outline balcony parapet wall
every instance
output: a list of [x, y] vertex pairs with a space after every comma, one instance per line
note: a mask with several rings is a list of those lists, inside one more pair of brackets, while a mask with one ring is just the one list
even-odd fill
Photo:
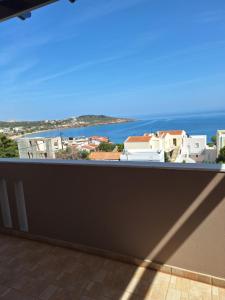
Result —
[[32, 238], [51, 242], [55, 241], [64, 245], [96, 250], [99, 254], [120, 257], [125, 257], [127, 261], [134, 262], [155, 268], [160, 268], [164, 267], [164, 271], [175, 272], [187, 277], [191, 274], [200, 274], [195, 279], [212, 282], [218, 285], [222, 285], [225, 274], [225, 172], [224, 165], [202, 165], [146, 163], [104, 162], [88, 162], [17, 160], [0, 160], [0, 225], [2, 232], [15, 233]]

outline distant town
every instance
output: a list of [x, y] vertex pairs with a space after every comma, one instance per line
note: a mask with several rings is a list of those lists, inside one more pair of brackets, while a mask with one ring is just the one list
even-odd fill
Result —
[[84, 116], [72, 117], [60, 120], [52, 120], [30, 121], [13, 121], [15, 120], [7, 121], [0, 121], [0, 132], [13, 139], [15, 139], [24, 135], [39, 132], [57, 129], [71, 128], [88, 127], [86, 126], [100, 125], [109, 124], [129, 122], [133, 119], [123, 118], [118, 118], [109, 116], [101, 115], [82, 115]]
[[108, 136], [77, 136], [65, 137], [61, 136], [49, 137], [33, 137], [28, 134], [35, 133], [57, 129], [70, 128], [75, 128], [98, 125], [121, 123], [133, 121], [132, 119], [122, 118], [118, 118], [102, 115], [83, 115], [85, 116], [73, 117], [61, 120], [28, 121], [22, 122], [11, 121], [5, 122], [0, 122], [0, 157], [18, 157], [22, 159], [56, 159], [79, 160], [128, 161], [158, 162], [189, 163], [208, 163], [225, 162], [225, 130], [218, 130], [215, 136], [211, 137], [211, 142], [207, 143], [207, 135], [189, 135], [186, 131], [181, 129], [173, 130], [162, 130], [155, 132], [147, 132], [139, 136], [129, 136], [120, 144], [113, 143]]
[[24, 137], [17, 140], [19, 155], [21, 159], [74, 159], [113, 161], [134, 161], [153, 162], [194, 163], [208, 163], [225, 162], [225, 130], [218, 130], [216, 136], [212, 137], [212, 143], [207, 143], [207, 135], [190, 135], [183, 130], [174, 130], [162, 131], [164, 130], [153, 133], [145, 133], [141, 136], [130, 136], [121, 144], [115, 144], [110, 141], [109, 137], [99, 136], [84, 137], [86, 136], [64, 138], [60, 137], [47, 138], [35, 137]]

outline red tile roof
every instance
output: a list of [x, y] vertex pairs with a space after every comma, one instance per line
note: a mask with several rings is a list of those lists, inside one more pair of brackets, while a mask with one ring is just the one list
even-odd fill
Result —
[[121, 153], [119, 152], [93, 152], [89, 155], [89, 159], [94, 160], [119, 160], [120, 158]]
[[84, 149], [91, 150], [95, 150], [96, 148], [96, 146], [87, 145], [83, 145], [82, 147], [81, 145], [81, 149], [83, 149], [86, 150]]
[[125, 141], [128, 142], [134, 143], [141, 142], [148, 142], [150, 141], [152, 137], [150, 136], [131, 136]]
[[183, 130], [169, 130], [167, 131], [159, 131], [159, 136], [162, 137], [160, 136], [165, 136], [167, 133], [171, 135], [182, 135], [183, 134]]
[[108, 142], [109, 139], [106, 137], [97, 136], [93, 136], [92, 135], [91, 140], [94, 140], [102, 142]]

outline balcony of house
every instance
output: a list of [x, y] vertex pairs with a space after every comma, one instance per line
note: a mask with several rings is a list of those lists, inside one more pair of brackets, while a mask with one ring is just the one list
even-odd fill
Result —
[[81, 299], [85, 300], [106, 299], [225, 299], [225, 177], [224, 168], [217, 165], [148, 164], [144, 163], [110, 162], [88, 162], [0, 160], [0, 299]]

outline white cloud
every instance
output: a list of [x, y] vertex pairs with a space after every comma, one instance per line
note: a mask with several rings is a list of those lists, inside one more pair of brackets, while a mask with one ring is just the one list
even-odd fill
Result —
[[196, 16], [196, 21], [201, 23], [205, 23], [218, 22], [223, 21], [224, 23], [225, 17], [225, 10], [216, 10], [212, 11], [205, 11], [201, 13]]
[[37, 60], [28, 60], [24, 62], [22, 62], [20, 63], [10, 68], [9, 68], [5, 71], [2, 74], [3, 82], [5, 79], [5, 83], [9, 85], [13, 84], [18, 78], [31, 69], [37, 64]]
[[129, 55], [129, 52], [125, 54], [124, 53], [119, 55], [111, 56], [99, 59], [90, 60], [76, 65], [72, 67], [64, 68], [64, 70], [62, 71], [56, 72], [46, 75], [44, 75], [29, 82], [30, 85], [35, 85], [48, 81], [64, 76], [66, 76], [70, 74], [96, 66], [105, 64], [117, 61], [123, 58], [128, 55]]
[[177, 50], [171, 53], [166, 55], [162, 55], [157, 57], [152, 57], [154, 58], [144, 61], [147, 63], [153, 63], [167, 60], [176, 59], [179, 57], [183, 58], [185, 56], [189, 56], [189, 54], [199, 53], [202, 54], [202, 53], [214, 48], [223, 47], [225, 46], [225, 40], [219, 40], [217, 41], [204, 43], [202, 44]]
[[103, 16], [107, 15], [123, 10], [128, 9], [136, 5], [142, 4], [145, 1], [151, 1], [149, 0], [122, 0], [124, 1], [116, 0], [108, 0], [106, 1], [100, 3], [101, 4], [96, 4], [98, 3], [97, 1], [93, 1], [89, 2], [89, 7], [87, 4], [85, 7], [85, 12], [79, 16], [75, 19], [74, 20], [75, 23], [80, 23], [84, 22]]

